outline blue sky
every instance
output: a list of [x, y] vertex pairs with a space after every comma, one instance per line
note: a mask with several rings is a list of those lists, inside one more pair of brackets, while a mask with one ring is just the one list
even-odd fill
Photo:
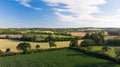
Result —
[[45, 27], [56, 28], [54, 27], [60, 28], [65, 27], [63, 28], [74, 27], [74, 28], [81, 27], [120, 27], [120, 0], [0, 0], [0, 28], [16, 28], [14, 27], [21, 28], [26, 28], [30, 27], [31, 28], [35, 27], [36, 28]]

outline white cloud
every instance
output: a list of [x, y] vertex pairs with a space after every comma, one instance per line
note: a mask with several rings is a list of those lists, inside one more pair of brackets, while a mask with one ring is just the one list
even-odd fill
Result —
[[16, 1], [21, 3], [19, 4], [26, 6], [26, 7], [30, 7], [32, 6], [28, 3], [32, 1], [30, 0], [17, 0]]
[[34, 7], [33, 9], [37, 10], [41, 10], [41, 8], [38, 8]]
[[[95, 25], [99, 26], [100, 23], [102, 27], [102, 25], [104, 26], [108, 25], [108, 26], [112, 25], [116, 25], [117, 24], [117, 26], [120, 26], [120, 21], [119, 17], [120, 19], [120, 14], [117, 15], [107, 16], [102, 13], [102, 12], [98, 6], [98, 5], [102, 5], [107, 3], [106, 0], [42, 0], [48, 4], [46, 5], [52, 6], [55, 11], [55, 13], [61, 21], [68, 22], [76, 22], [81, 23], [85, 22], [83, 23], [90, 25]], [[93, 16], [94, 13], [101, 14], [103, 14], [99, 17]], [[117, 10], [120, 11], [120, 9]], [[60, 5], [63, 4], [65, 5]], [[114, 24], [115, 22], [116, 24]]]
[[[92, 19], [93, 17], [92, 18], [91, 14], [96, 13], [100, 13], [101, 12], [97, 6], [98, 5], [104, 4], [107, 3], [103, 0], [42, 0], [45, 2], [50, 6], [61, 6], [60, 4], [64, 4], [67, 6], [62, 6], [64, 8], [54, 8], [55, 12], [56, 10], [56, 15], [60, 18], [61, 18], [62, 21], [78, 21], [86, 19]], [[67, 15], [63, 12], [68, 12], [73, 14], [68, 15], [67, 13]]]
[[41, 10], [41, 8], [34, 7], [29, 4], [29, 3], [33, 1], [31, 0], [15, 0], [18, 2], [22, 5], [26, 7], [31, 8], [35, 10]]

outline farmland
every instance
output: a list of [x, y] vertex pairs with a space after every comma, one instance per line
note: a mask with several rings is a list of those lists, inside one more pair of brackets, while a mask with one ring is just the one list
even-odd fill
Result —
[[[39, 30], [34, 29], [30, 30], [25, 29], [23, 33], [22, 30], [16, 33], [15, 31], [10, 33], [10, 32], [7, 31], [0, 34], [0, 51], [1, 49], [0, 58], [1, 58], [0, 63], [0, 67], [40, 67], [80, 67], [107, 67], [105, 66], [114, 67], [119, 67], [120, 65], [117, 63], [120, 63], [119, 60], [119, 51], [117, 51], [118, 53], [117, 55], [115, 51], [116, 49], [114, 48], [118, 48], [120, 47], [119, 44], [115, 44], [116, 43], [119, 43], [119, 40], [110, 40], [109, 42], [109, 38], [110, 39], [118, 38], [118, 36], [114, 37], [110, 35], [105, 35], [105, 37], [104, 36], [104, 32], [100, 31], [96, 32], [92, 31], [93, 32], [81, 31], [72, 31], [66, 30], [68, 31], [63, 30], [63, 32], [56, 30], [59, 32], [57, 32], [54, 30], [53, 29], [51, 34], [51, 32], [43, 32], [38, 29]], [[106, 51], [102, 48], [106, 46], [107, 44], [107, 48], [113, 48], [110, 50], [106, 50]], [[108, 43], [112, 41], [114, 44], [110, 45]], [[22, 49], [20, 49], [19, 51], [18, 46]], [[113, 59], [114, 60], [109, 60], [109, 59]], [[23, 45], [21, 46], [18, 45]], [[105, 38], [105, 40], [103, 39]], [[30, 49], [29, 47], [30, 45]], [[16, 48], [17, 46], [17, 50]], [[23, 43], [24, 42], [26, 43]], [[39, 47], [36, 47], [37, 46]], [[67, 49], [68, 48], [70, 49]]]
[[70, 34], [73, 36], [81, 36], [82, 37], [86, 35], [86, 32], [71, 32]]
[[60, 50], [52, 51], [37, 53], [25, 55], [20, 55], [14, 56], [4, 57], [0, 59], [0, 67], [107, 67], [105, 66], [112, 67], [119, 67], [120, 65], [117, 64], [113, 62], [106, 60], [93, 57], [79, 52], [74, 51], [74, 50], [67, 49], [64, 49]]
[[[114, 50], [116, 48], [120, 48], [120, 46], [109, 46], [109, 48], [112, 48], [110, 50], [105, 52], [107, 54], [111, 56], [112, 57], [116, 57]], [[105, 46], [88, 46], [92, 48], [90, 49], [94, 52], [95, 51], [102, 51], [102, 48]], [[88, 49], [86, 47], [82, 47], [84, 49]]]
[[[17, 51], [16, 48], [17, 45], [22, 42], [26, 42], [24, 41], [13, 40], [7, 39], [0, 39], [0, 50], [5, 51], [7, 49], [5, 48], [10, 48], [12, 50], [10, 51], [16, 52]], [[34, 49], [35, 49], [35, 47], [38, 43], [40, 45], [40, 49], [46, 49], [50, 48], [48, 42], [41, 42], [43, 43], [39, 42], [28, 42], [31, 44], [31, 48]], [[61, 42], [56, 42], [57, 46], [56, 48], [69, 47], [69, 45], [70, 41], [63, 41]], [[79, 45], [81, 41], [82, 40], [79, 40]], [[54, 47], [53, 46], [53, 48], [54, 48]]]

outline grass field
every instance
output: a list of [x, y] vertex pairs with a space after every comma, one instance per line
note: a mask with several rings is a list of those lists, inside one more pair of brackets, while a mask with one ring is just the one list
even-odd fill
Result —
[[[120, 46], [108, 46], [112, 49], [105, 52], [105, 53], [111, 56], [112, 57], [116, 57], [116, 55], [114, 51], [114, 48], [120, 48]], [[92, 48], [92, 51], [102, 51], [103, 46], [88, 46]], [[86, 49], [86, 47], [81, 47], [84, 49]]]
[[120, 67], [120, 65], [117, 64], [110, 61], [98, 58], [97, 58], [90, 56], [87, 55], [79, 52], [77, 52], [73, 50], [65, 49], [60, 50], [52, 51], [37, 53], [25, 55], [21, 55], [11, 56], [0, 58], [0, 67]]
[[[0, 39], [0, 50], [5, 51], [7, 49], [5, 48], [10, 48], [11, 50], [11, 51], [15, 52], [19, 52], [16, 50], [16, 46], [20, 43], [24, 41], [11, 40], [9, 39]], [[32, 49], [35, 49], [35, 47], [38, 43], [40, 45], [40, 49], [49, 49], [50, 48], [48, 43], [47, 42], [43, 43], [37, 42], [29, 42], [31, 45]], [[56, 42], [57, 46], [56, 48], [69, 47], [69, 45], [70, 41], [63, 41], [61, 42]], [[79, 44], [81, 41], [82, 40], [79, 40]], [[54, 48], [54, 47], [53, 46], [53, 48]]]

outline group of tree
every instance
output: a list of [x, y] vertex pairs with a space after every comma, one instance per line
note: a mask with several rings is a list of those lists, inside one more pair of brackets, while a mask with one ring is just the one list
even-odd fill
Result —
[[108, 34], [114, 36], [120, 36], [120, 30], [111, 30], [113, 31], [108, 31]]
[[[21, 36], [23, 37], [20, 38], [20, 40], [25, 41], [40, 42], [49, 42], [49, 38], [51, 41], [50, 36], [52, 35], [53, 41], [70, 41], [72, 38], [72, 36], [60, 35], [61, 36], [66, 36], [64, 37], [59, 37], [59, 35], [53, 36], [54, 35], [56, 34], [49, 34], [50, 35], [43, 34], [46, 36], [42, 36], [42, 34], [39, 34], [39, 36], [35, 35], [36, 34], [30, 35], [25, 34]], [[58, 37], [57, 38], [57, 36], [58, 36]]]
[[85, 40], [81, 42], [80, 46], [91, 46], [95, 45], [94, 41], [90, 39], [86, 40]]
[[[31, 48], [31, 47], [30, 43], [28, 43], [24, 42], [24, 43], [17, 44], [19, 45], [16, 47], [18, 50], [22, 50], [23, 52], [24, 53], [29, 52]], [[55, 40], [54, 42], [54, 37], [51, 35], [49, 35], [48, 38], [49, 46], [51, 47], [55, 46], [56, 48]], [[40, 47], [40, 45], [36, 45], [36, 48], [39, 49]]]
[[120, 39], [111, 39], [107, 40], [107, 45], [119, 46], [120, 46]]
[[101, 32], [97, 32], [93, 33], [88, 33], [82, 38], [85, 39], [90, 39], [94, 41], [95, 45], [103, 45], [105, 42], [104, 38], [104, 34]]
[[76, 37], [72, 39], [70, 43], [70, 47], [77, 47], [78, 45], [78, 37]]
[[90, 39], [86, 39], [82, 41], [80, 42], [82, 43], [78, 43], [78, 37], [76, 37], [72, 39], [70, 43], [70, 47], [74, 48], [78, 47], [87, 46], [91, 46], [95, 45], [94, 41]]
[[49, 43], [50, 49], [52, 46], [56, 46], [54, 47], [58, 46], [55, 44], [55, 39], [54, 41], [55, 38], [51, 35], [50, 34], [47, 38]]

